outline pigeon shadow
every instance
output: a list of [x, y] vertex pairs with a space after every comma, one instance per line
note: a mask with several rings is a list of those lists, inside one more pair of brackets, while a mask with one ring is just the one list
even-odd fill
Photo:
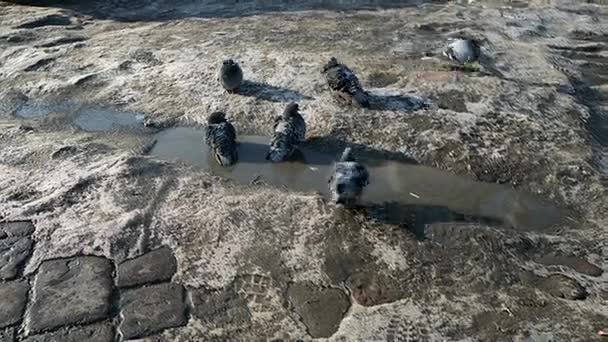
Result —
[[[267, 143], [247, 141], [239, 141], [237, 145], [238, 160], [242, 163], [259, 164], [272, 163], [266, 158], [270, 148], [269, 144], [270, 136]], [[314, 153], [305, 153], [309, 151], [303, 151], [300, 149], [296, 149], [290, 157], [285, 162], [297, 162], [303, 164], [318, 164], [318, 161], [323, 159], [319, 157]]]
[[273, 102], [296, 102], [304, 100], [312, 100], [312, 97], [306, 96], [297, 91], [285, 88], [275, 86], [265, 83], [245, 80], [241, 86], [238, 93], [240, 95], [254, 97], [263, 100]]
[[396, 225], [405, 230], [411, 233], [419, 240], [424, 240], [428, 238], [427, 226], [436, 223], [474, 223], [492, 226], [501, 226], [503, 222], [497, 219], [459, 213], [451, 210], [447, 206], [412, 204], [406, 204], [395, 201], [388, 201], [383, 203], [366, 203], [362, 208], [370, 219], [375, 222], [392, 225]]
[[328, 136], [322, 136], [318, 137], [311, 137], [304, 142], [302, 146], [305, 149], [311, 149], [319, 152], [325, 155], [328, 160], [332, 163], [338, 160], [346, 147], [350, 147], [356, 158], [365, 164], [371, 166], [378, 165], [387, 161], [392, 161], [415, 165], [419, 164], [414, 158], [403, 153], [369, 147], [368, 145], [350, 142], [339, 138]]
[[[287, 161], [310, 165], [320, 165], [329, 166], [334, 164], [341, 156], [346, 147], [350, 147], [357, 159], [367, 166], [372, 167], [382, 165], [389, 161], [415, 165], [419, 163], [415, 159], [403, 153], [374, 148], [361, 144], [349, 142], [335, 137], [324, 136], [322, 137], [312, 137], [303, 142], [294, 153]], [[255, 141], [239, 139], [238, 151], [239, 155], [239, 161], [243, 162], [260, 164], [269, 162], [266, 158], [269, 148], [270, 137], [266, 138], [268, 142], [262, 141], [262, 137], [255, 136]]]
[[370, 91], [368, 94], [370, 104], [369, 109], [373, 110], [392, 111], [397, 111], [410, 112], [428, 108], [430, 104], [429, 101], [421, 97], [415, 96], [395, 95], [381, 94], [376, 91]]

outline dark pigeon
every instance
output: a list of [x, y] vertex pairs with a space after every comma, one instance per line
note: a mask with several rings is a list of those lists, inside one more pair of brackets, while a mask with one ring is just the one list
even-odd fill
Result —
[[236, 133], [232, 124], [226, 120], [224, 112], [215, 112], [210, 115], [206, 129], [206, 143], [210, 148], [215, 158], [220, 165], [225, 166], [230, 166], [236, 163], [238, 158], [237, 154]]
[[370, 104], [368, 94], [363, 89], [359, 80], [352, 70], [345, 65], [338, 62], [336, 58], [332, 57], [324, 66], [322, 72], [324, 74], [330, 89], [346, 102], [353, 103], [361, 107], [369, 108]]
[[297, 148], [299, 144], [305, 140], [306, 130], [306, 124], [303, 118], [300, 114], [298, 104], [291, 102], [285, 109], [281, 115], [276, 117], [273, 129], [273, 136], [270, 143], [270, 149], [267, 155], [266, 159], [272, 162], [280, 162], [289, 159]]
[[369, 184], [369, 174], [365, 166], [355, 160], [350, 147], [346, 147], [339, 161], [336, 163], [334, 172], [329, 181], [329, 188], [333, 201], [337, 204], [341, 204], [347, 206], [355, 205], [359, 200], [362, 194], [364, 187]]
[[238, 92], [242, 84], [243, 80], [243, 73], [241, 68], [238, 63], [231, 59], [228, 59], [223, 61], [219, 76], [219, 80], [223, 88], [229, 93], [234, 93]]
[[481, 54], [479, 43], [477, 41], [470, 39], [457, 39], [449, 44], [447, 48], [443, 51], [443, 55], [447, 57], [451, 60], [461, 64], [471, 63], [476, 62], [479, 58]]

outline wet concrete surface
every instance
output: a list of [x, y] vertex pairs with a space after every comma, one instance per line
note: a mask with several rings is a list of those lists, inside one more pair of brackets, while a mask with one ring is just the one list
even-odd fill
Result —
[[546, 277], [539, 276], [529, 273], [523, 273], [521, 276], [524, 283], [527, 283], [538, 288], [538, 289], [547, 293], [555, 297], [571, 300], [584, 300], [589, 295], [587, 291], [577, 280], [562, 274], [551, 274]]
[[[88, 105], [90, 115], [60, 109], [49, 113], [26, 108], [34, 103], [20, 96], [0, 110], [33, 126], [0, 131], [6, 163], [0, 166], [9, 181], [0, 180], [0, 219], [35, 215], [39, 225], [28, 277], [17, 267], [19, 281], [36, 279], [39, 263], [56, 254], [100, 253], [111, 260], [116, 271], [126, 258], [136, 270], [146, 260], [155, 265], [159, 258], [141, 254], [140, 245], [162, 240], [179, 249], [175, 277], [161, 267], [144, 273], [151, 278], [120, 281], [132, 291], [167, 284], [184, 285], [193, 295], [193, 319], [150, 339], [188, 341], [202, 337], [207, 340], [310, 339], [306, 326], [322, 327], [323, 335], [340, 326], [330, 340], [518, 340], [591, 340], [605, 319], [600, 306], [606, 294], [601, 261], [604, 254], [602, 213], [603, 193], [593, 190], [595, 174], [585, 167], [588, 154], [575, 121], [569, 119], [569, 92], [556, 94], [552, 87], [561, 74], [543, 65], [546, 44], [565, 44], [569, 29], [581, 30], [583, 36], [604, 45], [603, 18], [599, 8], [572, 9], [579, 1], [477, 1], [469, 7], [439, 2], [397, 11], [389, 2], [349, 1], [339, 6], [369, 9], [383, 7], [388, 11], [285, 13], [277, 2], [253, 1], [237, 4], [213, 1], [101, 1], [59, 3], [49, 9], [0, 5], [6, 34], [0, 34], [0, 45], [11, 51], [0, 66], [0, 81], [36, 99], [38, 94], [65, 98], [75, 94], [95, 103], [127, 103], [132, 112]], [[155, 135], [160, 145], [126, 151], [113, 145], [127, 135], [103, 134], [120, 130], [151, 138], [137, 117], [138, 113], [200, 125], [213, 108], [226, 108], [244, 132], [263, 132], [283, 102], [296, 98], [311, 115], [310, 131], [341, 148], [320, 149], [314, 142], [304, 145], [299, 160], [274, 167], [263, 162], [268, 138], [243, 135], [243, 164], [230, 169], [216, 168], [204, 149], [202, 134]], [[395, 152], [405, 150], [431, 169], [373, 149], [361, 157], [375, 177], [360, 209], [342, 212], [310, 192], [325, 194], [327, 174], [346, 140]], [[372, 112], [346, 109], [332, 105], [310, 71], [328, 54], [340, 53], [359, 74], [365, 86], [373, 88], [377, 101], [389, 103]], [[479, 35], [492, 58], [485, 60], [506, 78], [446, 68], [441, 62], [417, 62], [421, 56], [433, 55], [448, 35]], [[287, 288], [294, 281], [311, 285], [303, 297], [324, 297], [323, 289], [345, 288], [357, 304], [345, 317], [308, 314], [317, 303], [301, 301], [297, 310], [287, 305]], [[237, 54], [256, 83], [244, 96], [226, 96], [214, 91], [212, 70], [215, 56]], [[160, 291], [151, 291], [121, 309], [118, 296], [112, 297], [111, 323], [116, 333], [120, 309], [137, 319], [123, 327], [135, 335], [156, 334], [155, 330], [137, 331], [139, 319], [145, 326], [164, 327], [164, 308], [152, 303]], [[585, 59], [595, 95], [596, 113], [601, 111], [602, 58], [597, 47], [576, 47], [563, 58]], [[525, 192], [529, 191], [556, 203], [577, 203], [597, 213], [554, 232], [551, 227], [568, 213]], [[91, 325], [72, 326], [38, 334], [36, 339], [68, 339]], [[411, 89], [431, 94], [440, 110], [412, 106]], [[293, 5], [296, 10], [325, 8], [321, 1]], [[523, 190], [469, 180], [458, 173], [478, 180], [510, 184]], [[495, 229], [484, 222], [493, 220], [515, 229]], [[183, 153], [182, 162], [196, 168], [166, 162]], [[168, 146], [164, 138], [178, 141], [161, 156], [157, 152]], [[123, 291], [114, 272], [113, 295]], [[10, 328], [0, 334], [18, 331], [18, 340], [26, 339], [22, 329]], [[413, 240], [409, 229], [421, 234], [424, 241]], [[520, 275], [523, 269], [534, 271], [530, 279]], [[478, 135], [465, 139], [461, 133], [474, 131]], [[250, 11], [253, 5], [272, 14]], [[484, 221], [478, 225], [453, 221]], [[20, 71], [27, 79], [11, 78]], [[96, 148], [97, 141], [112, 148]], [[70, 43], [75, 32], [83, 36]]]
[[[390, 207], [388, 220], [401, 221], [400, 215], [410, 212], [405, 207], [443, 207], [458, 213], [500, 220], [508, 226], [519, 230], [541, 230], [560, 223], [563, 215], [556, 206], [529, 195], [506, 186], [472, 181], [438, 169], [391, 160], [383, 160], [380, 152], [373, 160], [373, 152], [368, 152], [360, 161], [367, 166], [370, 176], [370, 185], [365, 188], [362, 203], [369, 206], [385, 205]], [[268, 148], [269, 138], [261, 136], [237, 136], [239, 161], [235, 166], [227, 168], [221, 167], [216, 163], [204, 142], [204, 130], [178, 126], [161, 132], [155, 136], [155, 143], [149, 154], [158, 158], [187, 163], [244, 184], [256, 184], [261, 183], [297, 191], [316, 192], [328, 197], [328, 180], [333, 170], [334, 162], [340, 157], [340, 150], [318, 152], [314, 147], [303, 144], [293, 159], [284, 163], [271, 163], [265, 159]], [[440, 212], [437, 220], [450, 219]]]
[[601, 174], [602, 180], [608, 184], [608, 54], [608, 37], [602, 36], [597, 36], [591, 40], [583, 36], [576, 41], [579, 45], [573, 46], [557, 47], [553, 46], [555, 53], [566, 58], [570, 62], [578, 66], [579, 71], [570, 70], [569, 77], [576, 91], [576, 96], [590, 108], [590, 119], [585, 123], [594, 145], [594, 164]]
[[22, 269], [32, 250], [33, 242], [30, 235], [33, 233], [33, 225], [29, 222], [12, 222], [10, 223], [0, 223], [0, 253], [3, 263], [0, 267], [0, 279], [6, 280], [17, 277]]
[[191, 289], [192, 295], [193, 315], [202, 321], [217, 327], [230, 330], [246, 329], [250, 327], [251, 323], [251, 312], [247, 305], [247, 301], [238, 294], [236, 287], [232, 285], [223, 289], [215, 291], [211, 291], [203, 289]]
[[339, 325], [350, 306], [350, 300], [343, 290], [335, 288], [319, 288], [313, 284], [305, 283], [295, 283], [290, 286], [288, 290], [288, 297], [290, 302], [294, 307], [294, 311], [307, 327], [310, 335], [315, 338], [326, 337], [330, 337], [337, 330]]

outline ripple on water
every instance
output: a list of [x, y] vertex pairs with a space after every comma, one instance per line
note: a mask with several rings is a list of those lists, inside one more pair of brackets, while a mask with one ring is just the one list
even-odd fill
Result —
[[[488, 218], [501, 221], [511, 227], [523, 230], [538, 230], [550, 227], [561, 222], [562, 215], [556, 206], [542, 201], [531, 195], [516, 191], [506, 186], [472, 181], [435, 168], [370, 157], [360, 161], [367, 165], [370, 175], [370, 184], [366, 189], [362, 200], [366, 206], [387, 203], [397, 203], [401, 208], [422, 207], [443, 207], [462, 214]], [[165, 130], [156, 135], [156, 143], [149, 153], [157, 158], [183, 162], [200, 167], [215, 174], [246, 184], [261, 182], [274, 186], [298, 191], [315, 192], [328, 196], [328, 180], [333, 170], [333, 163], [338, 158], [340, 151], [333, 153], [321, 153], [306, 145], [302, 146], [293, 161], [275, 164], [268, 162], [265, 158], [268, 148], [269, 138], [260, 136], [238, 136], [238, 147], [239, 163], [230, 167], [221, 167], [215, 161], [204, 142], [204, 130], [184, 127], [178, 127]], [[431, 216], [438, 215], [443, 211], [431, 211]], [[438, 216], [435, 221], [440, 221], [445, 218]], [[398, 215], [399, 210], [392, 210]]]

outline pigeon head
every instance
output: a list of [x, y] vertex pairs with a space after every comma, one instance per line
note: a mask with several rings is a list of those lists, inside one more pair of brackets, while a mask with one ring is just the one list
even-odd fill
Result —
[[331, 57], [329, 61], [324, 65], [323, 69], [323, 73], [332, 68], [339, 65], [339, 64], [336, 58], [335, 57]]
[[354, 156], [353, 155], [352, 150], [350, 147], [346, 147], [340, 159], [341, 162], [354, 162], [355, 160]]
[[208, 119], [208, 124], [219, 124], [226, 121], [225, 114], [226, 113], [220, 112], [215, 112], [211, 114]]
[[286, 107], [283, 112], [283, 117], [286, 118], [290, 118], [298, 114], [299, 106], [297, 103], [293, 102], [290, 102]]
[[223, 65], [232, 65], [236, 64], [233, 59], [227, 59], [223, 61]]

